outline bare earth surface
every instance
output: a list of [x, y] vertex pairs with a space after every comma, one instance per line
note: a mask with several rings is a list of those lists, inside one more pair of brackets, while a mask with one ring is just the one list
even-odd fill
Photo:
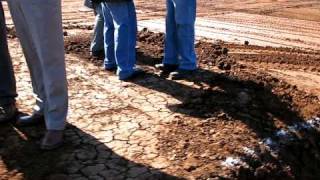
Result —
[[[92, 29], [93, 14], [82, 7], [83, 1], [63, 0], [66, 58], [68, 75], [70, 103], [69, 123], [65, 133], [66, 141], [65, 146], [57, 151], [47, 152], [40, 151], [37, 145], [44, 132], [44, 126], [25, 128], [16, 127], [13, 123], [0, 126], [0, 180], [15, 179], [74, 179], [78, 180], [121, 179], [290, 179], [320, 179], [320, 173], [320, 53], [320, 3], [316, 0], [246, 0], [242, 1], [226, 0], [198, 0], [198, 10], [197, 33], [199, 41], [196, 46], [200, 69], [194, 77], [184, 81], [176, 81], [160, 78], [154, 64], [160, 62], [163, 55], [164, 34], [155, 32], [163, 32], [164, 0], [158, 0], [150, 2], [136, 1], [140, 29], [137, 48], [138, 64], [148, 72], [145, 77], [129, 82], [120, 82], [114, 74], [103, 71], [101, 67], [102, 60], [90, 58], [88, 51]], [[15, 69], [19, 92], [18, 105], [21, 112], [29, 112], [34, 103], [28, 70], [20, 46], [13, 30], [9, 28], [9, 45]], [[8, 26], [12, 26], [10, 16], [7, 16]], [[242, 45], [248, 40], [249, 45]]]

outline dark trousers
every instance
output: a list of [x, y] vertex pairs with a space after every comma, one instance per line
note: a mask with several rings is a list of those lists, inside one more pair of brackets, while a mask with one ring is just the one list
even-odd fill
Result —
[[11, 59], [9, 53], [6, 34], [6, 27], [4, 14], [3, 9], [1, 2], [0, 3], [0, 105], [5, 105], [16, 102], [15, 101], [15, 97], [17, 96], [16, 89], [16, 85], [13, 68]]

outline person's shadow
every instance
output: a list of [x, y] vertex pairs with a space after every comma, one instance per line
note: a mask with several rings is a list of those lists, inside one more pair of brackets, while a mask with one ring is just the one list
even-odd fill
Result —
[[137, 163], [129, 160], [117, 154], [96, 138], [68, 123], [65, 133], [66, 140], [64, 146], [54, 151], [40, 151], [38, 142], [44, 133], [45, 129], [39, 126], [35, 127], [28, 127], [22, 128], [16, 127], [11, 124], [0, 126], [0, 180], [13, 179], [40, 180], [48, 179], [51, 180], [73, 180], [92, 179], [97, 180], [104, 179], [111, 180], [134, 179], [148, 180], [161, 179], [180, 179], [152, 167]]

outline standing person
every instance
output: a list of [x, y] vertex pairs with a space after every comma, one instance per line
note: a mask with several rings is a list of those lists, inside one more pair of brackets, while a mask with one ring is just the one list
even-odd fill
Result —
[[167, 5], [166, 28], [165, 50], [164, 51], [165, 55], [162, 64], [157, 64], [156, 67], [162, 70], [161, 76], [166, 76], [170, 75], [172, 79], [183, 79], [188, 77], [192, 75], [196, 71], [197, 67], [196, 55], [195, 50], [194, 44], [195, 40], [195, 31], [196, 9], [196, 0], [166, 0]]
[[104, 55], [104, 19], [102, 11], [102, 7], [101, 3], [94, 3], [90, 0], [85, 0], [84, 6], [85, 4], [85, 6], [94, 10], [95, 17], [95, 21], [93, 37], [91, 42], [90, 51], [91, 56], [96, 57], [103, 57]]
[[6, 27], [4, 13], [1, 1], [0, 2], [0, 123], [2, 123], [10, 121], [14, 119], [17, 113], [17, 110], [15, 104], [15, 97], [17, 96], [16, 89], [16, 85], [15, 81], [13, 68], [11, 59], [9, 53], [6, 34]]
[[63, 37], [61, 10], [61, 0], [33, 0], [9, 0], [8, 4], [25, 57], [30, 71], [34, 93], [36, 97], [36, 105], [32, 116], [25, 116], [18, 118], [17, 125], [31, 125], [45, 121], [47, 131], [41, 143], [41, 148], [47, 150], [55, 149], [61, 145], [63, 141], [63, 130], [65, 129], [68, 106], [68, 102], [67, 85], [65, 65]]
[[104, 19], [104, 41], [105, 55], [104, 66], [105, 70], [110, 71], [117, 69], [117, 74], [120, 80], [130, 80], [145, 73], [141, 70], [135, 68], [136, 60], [136, 53], [135, 49], [136, 43], [137, 23], [135, 7], [133, 0], [100, 0], [102, 7], [102, 11]]

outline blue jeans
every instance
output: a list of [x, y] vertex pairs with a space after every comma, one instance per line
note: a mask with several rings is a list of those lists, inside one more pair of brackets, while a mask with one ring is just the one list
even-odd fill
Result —
[[104, 39], [105, 57], [104, 64], [105, 68], [112, 68], [117, 67], [117, 74], [119, 77], [119, 79], [125, 79], [133, 74], [134, 70], [136, 61], [136, 53], [135, 48], [136, 44], [137, 22], [135, 8], [134, 3], [132, 2], [111, 3], [103, 2], [102, 7], [104, 19]]
[[179, 65], [179, 69], [188, 70], [193, 70], [197, 69], [196, 55], [195, 50], [194, 44], [195, 40], [195, 31], [196, 9], [196, 0], [167, 0], [167, 5], [166, 28], [165, 53], [164, 57], [163, 64]]
[[12, 63], [9, 53], [6, 34], [6, 27], [3, 9], [1, 2], [0, 3], [0, 106], [10, 104], [15, 102], [15, 97], [17, 96], [16, 89], [16, 85]]
[[94, 10], [96, 15], [95, 22], [93, 38], [91, 44], [90, 51], [92, 52], [96, 52], [103, 51], [104, 49], [104, 36], [103, 32], [104, 26], [104, 19], [102, 11], [102, 7], [101, 3], [94, 3]]

